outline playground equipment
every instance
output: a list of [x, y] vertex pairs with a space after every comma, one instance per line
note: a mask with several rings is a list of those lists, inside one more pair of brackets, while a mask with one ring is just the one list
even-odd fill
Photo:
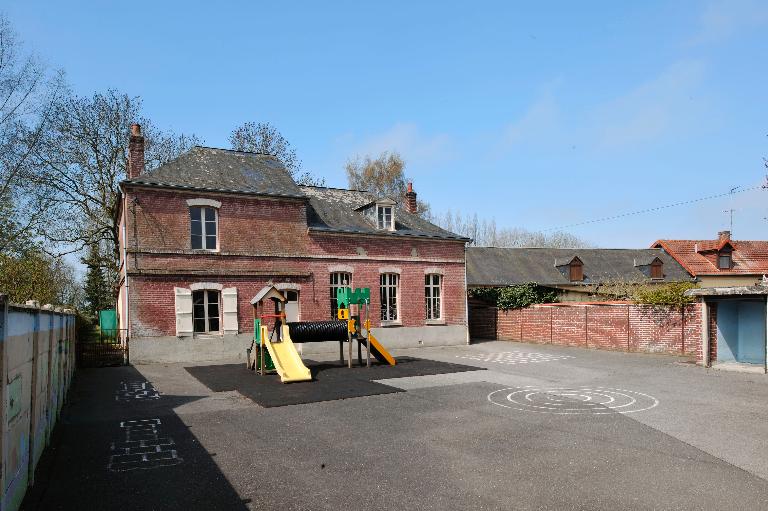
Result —
[[[368, 308], [370, 301], [370, 288], [359, 289], [341, 288], [337, 290], [337, 298], [339, 306], [338, 316], [339, 320], [314, 322], [285, 322], [285, 296], [273, 286], [266, 286], [250, 301], [254, 308], [254, 336], [251, 346], [247, 351], [247, 368], [258, 369], [259, 374], [263, 375], [270, 371], [277, 371], [283, 383], [311, 380], [311, 374], [308, 368], [304, 365], [294, 343], [339, 341], [340, 363], [345, 364], [343, 342], [349, 342], [348, 366], [352, 368], [352, 348], [353, 340], [358, 341], [358, 362], [362, 367], [362, 346], [366, 345], [366, 366], [370, 367], [371, 354], [380, 362], [395, 365], [396, 361], [376, 339], [371, 333]], [[274, 304], [274, 313], [266, 313], [265, 304], [270, 299]], [[275, 319], [272, 333], [263, 322], [268, 319]], [[350, 305], [357, 305], [358, 315], [350, 316]], [[361, 322], [361, 308], [365, 315], [365, 321]]]

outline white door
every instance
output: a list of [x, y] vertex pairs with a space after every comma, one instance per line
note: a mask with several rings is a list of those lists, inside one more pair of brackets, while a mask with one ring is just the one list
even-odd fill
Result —
[[298, 322], [300, 317], [299, 300], [299, 292], [294, 290], [285, 290], [286, 302], [285, 306], [286, 322]]

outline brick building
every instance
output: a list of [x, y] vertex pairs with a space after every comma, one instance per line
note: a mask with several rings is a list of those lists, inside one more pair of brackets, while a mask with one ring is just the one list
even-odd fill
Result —
[[[132, 361], [184, 361], [244, 357], [253, 332], [251, 299], [265, 286], [271, 284], [286, 293], [288, 321], [315, 321], [333, 318], [335, 286], [368, 287], [372, 290], [370, 311], [374, 334], [388, 347], [460, 344], [468, 342], [466, 305], [465, 246], [467, 239], [437, 227], [416, 215], [416, 193], [410, 188], [401, 202], [361, 191], [297, 185], [277, 159], [268, 155], [198, 147], [149, 172], [144, 172], [144, 140], [139, 126], [134, 124], [130, 141], [128, 179], [121, 183], [117, 218], [121, 257], [118, 308], [120, 327], [127, 330]], [[305, 352], [338, 348], [324, 343], [303, 345]]]
[[759, 284], [768, 273], [768, 241], [748, 240], [732, 240], [730, 231], [721, 231], [715, 240], [670, 240], [664, 239], [656, 241], [651, 247], [663, 250], [681, 264], [694, 278], [700, 287], [752, 286]]

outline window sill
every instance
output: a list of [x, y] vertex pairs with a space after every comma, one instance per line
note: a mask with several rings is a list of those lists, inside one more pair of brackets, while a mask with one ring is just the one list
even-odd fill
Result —
[[430, 320], [425, 320], [425, 325], [446, 325], [446, 323], [445, 319], [434, 319]]
[[223, 334], [220, 332], [215, 332], [213, 333], [195, 333], [193, 334], [193, 338], [198, 339], [214, 339], [223, 337]]
[[394, 321], [381, 321], [381, 327], [391, 327], [402, 326], [402, 321], [398, 320]]

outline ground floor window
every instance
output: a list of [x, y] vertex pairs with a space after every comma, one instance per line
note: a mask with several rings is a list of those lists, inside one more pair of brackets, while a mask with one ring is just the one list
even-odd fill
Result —
[[427, 274], [425, 277], [425, 295], [426, 317], [427, 320], [438, 320], [442, 318], [441, 311], [441, 275], [437, 274]]
[[337, 290], [342, 287], [351, 287], [351, 274], [346, 272], [332, 272], [330, 275], [330, 286], [329, 290], [331, 319], [337, 319], [338, 304], [337, 297]]
[[398, 302], [397, 302], [399, 282], [399, 275], [395, 273], [384, 273], [380, 275], [380, 289], [381, 321], [397, 321], [399, 317], [398, 312]]
[[193, 317], [194, 333], [200, 333], [219, 332], [220, 328], [220, 296], [219, 291], [211, 290], [200, 290], [193, 292]]

